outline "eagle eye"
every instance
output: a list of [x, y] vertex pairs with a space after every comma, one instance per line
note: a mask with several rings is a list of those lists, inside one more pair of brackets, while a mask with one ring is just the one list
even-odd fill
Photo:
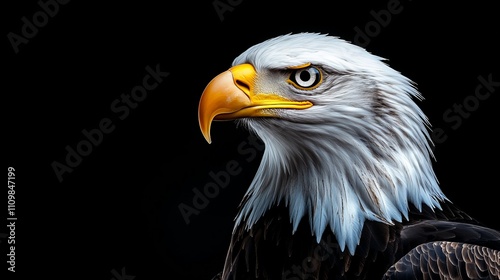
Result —
[[299, 69], [294, 69], [291, 73], [289, 77], [289, 82], [297, 88], [304, 90], [311, 90], [315, 88], [319, 85], [322, 80], [322, 76], [321, 71], [317, 68], [313, 66], [303, 68]]

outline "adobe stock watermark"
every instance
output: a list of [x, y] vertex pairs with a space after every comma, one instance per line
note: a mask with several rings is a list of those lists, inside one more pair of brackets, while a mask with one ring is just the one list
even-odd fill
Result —
[[122, 273], [117, 273], [119, 272], [115, 270], [117, 269], [112, 269], [110, 272], [112, 273], [114, 277], [113, 277], [109, 280], [132, 280], [136, 277], [132, 275], [127, 275], [126, 270], [125, 272], [125, 267], [122, 267], [121, 272]]
[[361, 28], [357, 26], [354, 27], [355, 34], [353, 39], [353, 43], [359, 46], [364, 48], [368, 46], [373, 38], [377, 36], [381, 33], [382, 29], [386, 27], [391, 23], [393, 15], [397, 15], [401, 13], [404, 8], [399, 0], [389, 0], [385, 9], [382, 9], [378, 11], [372, 10], [371, 9], [370, 14], [373, 19], [365, 24], [364, 27]]
[[91, 154], [95, 147], [97, 147], [103, 142], [105, 135], [109, 134], [115, 130], [116, 126], [116, 120], [124, 121], [130, 114], [131, 110], [137, 108], [140, 102], [143, 102], [147, 97], [149, 93], [157, 88], [169, 74], [168, 72], [161, 72], [159, 64], [152, 67], [148, 65], [145, 67], [146, 73], [140, 84], [132, 88], [128, 94], [122, 93], [119, 98], [112, 101], [110, 105], [110, 111], [114, 114], [114, 118], [104, 117], [98, 123], [96, 128], [84, 129], [81, 131], [82, 139], [74, 145], [65, 145], [66, 154], [63, 161], [52, 161], [51, 166], [59, 182], [62, 182], [66, 173], [70, 173], [83, 162], [83, 158]]
[[[459, 103], [455, 103], [443, 113], [442, 118], [445, 124], [449, 125], [452, 130], [456, 130], [462, 126], [464, 120], [467, 119], [480, 108], [480, 103], [485, 101], [490, 98], [500, 85], [500, 80], [494, 80], [492, 72], [485, 77], [480, 74], [477, 78], [478, 83], [475, 88], [474, 93], [467, 96]], [[436, 127], [432, 130], [431, 138], [435, 145], [443, 143], [448, 139], [448, 135], [446, 131], [443, 127]]]
[[244, 1], [242, 0], [213, 0], [212, 4], [221, 22], [224, 21], [224, 13], [229, 12], [231, 12]]
[[[221, 190], [227, 187], [230, 183], [230, 179], [242, 173], [243, 168], [238, 160], [229, 160], [225, 165], [225, 169], [215, 172], [210, 170], [209, 174], [211, 181], [207, 183], [201, 188], [192, 188], [193, 195], [191, 201], [187, 203], [179, 203], [178, 208], [186, 224], [190, 224], [192, 215], [199, 215], [203, 209], [205, 209], [209, 204], [211, 199], [215, 198], [219, 195]], [[255, 135], [250, 134], [246, 141], [241, 142], [237, 148], [238, 155], [245, 156], [244, 160], [248, 163], [254, 160], [257, 156], [258, 151], [264, 151], [264, 144]]]
[[320, 267], [321, 263], [326, 260], [331, 256], [334, 251], [338, 251], [339, 247], [338, 243], [334, 242], [331, 235], [327, 236], [326, 240], [321, 240], [319, 244], [315, 246], [312, 256], [304, 258], [300, 265], [294, 265], [288, 270], [283, 272], [282, 276], [282, 280], [293, 280], [316, 279], [315, 275]]
[[21, 19], [22, 25], [19, 33], [10, 32], [6, 35], [16, 55], [19, 51], [20, 44], [28, 44], [29, 40], [34, 38], [38, 33], [40, 28], [45, 27], [48, 23], [50, 18], [54, 17], [58, 14], [60, 9], [60, 5], [65, 5], [71, 1], [69, 0], [41, 0], [37, 2], [41, 10], [36, 11], [29, 19], [24, 15]]

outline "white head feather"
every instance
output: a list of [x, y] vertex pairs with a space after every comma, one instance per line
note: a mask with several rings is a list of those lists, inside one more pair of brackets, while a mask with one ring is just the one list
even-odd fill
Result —
[[[249, 229], [271, 206], [285, 203], [289, 208], [294, 231], [303, 218], [309, 218], [312, 232], [319, 241], [325, 229], [329, 226], [334, 233], [342, 249], [346, 247], [353, 254], [358, 243], [365, 220], [372, 220], [390, 224], [408, 217], [409, 203], [420, 209], [424, 203], [432, 208], [440, 208], [440, 201], [447, 199], [440, 189], [432, 167], [428, 120], [412, 98], [423, 99], [411, 81], [385, 64], [383, 59], [368, 52], [362, 48], [335, 37], [313, 33], [300, 33], [280, 36], [252, 46], [235, 59], [233, 65], [250, 62], [257, 71], [257, 90], [267, 92], [274, 92], [295, 100], [309, 100], [315, 105], [305, 110], [276, 110], [280, 118], [247, 118], [239, 121], [261, 138], [266, 147], [257, 173], [246, 194], [246, 201], [236, 219], [236, 226], [244, 222]], [[287, 82], [282, 70], [306, 63], [321, 67], [325, 72], [322, 85], [308, 93], [298, 92]]]

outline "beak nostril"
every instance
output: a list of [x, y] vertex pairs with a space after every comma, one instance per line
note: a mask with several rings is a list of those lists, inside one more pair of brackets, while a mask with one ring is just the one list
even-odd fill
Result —
[[250, 85], [247, 83], [241, 80], [237, 79], [238, 80], [235, 80], [236, 85], [243, 90], [247, 92], [251, 91], [250, 90]]

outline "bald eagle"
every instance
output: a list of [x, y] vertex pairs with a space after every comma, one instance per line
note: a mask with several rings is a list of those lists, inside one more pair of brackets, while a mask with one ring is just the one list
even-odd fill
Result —
[[413, 82], [387, 65], [384, 59], [344, 40], [327, 34], [311, 33], [294, 33], [272, 38], [250, 47], [234, 60], [231, 68], [211, 80], [201, 95], [198, 114], [200, 128], [207, 141], [211, 142], [210, 130], [213, 120], [234, 120], [260, 138], [265, 145], [260, 165], [239, 206], [225, 263], [215, 279], [280, 279], [500, 279], [500, 232], [482, 225], [453, 204], [440, 189], [432, 165], [433, 158], [429, 133], [430, 125], [425, 115], [414, 101], [423, 99]]

